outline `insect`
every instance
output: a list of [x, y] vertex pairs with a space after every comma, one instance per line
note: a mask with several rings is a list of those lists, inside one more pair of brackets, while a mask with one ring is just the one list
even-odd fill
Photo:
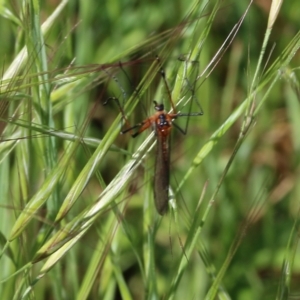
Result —
[[[147, 129], [150, 128], [154, 131], [157, 143], [156, 148], [154, 184], [154, 198], [157, 211], [160, 215], [164, 215], [168, 210], [169, 192], [170, 170], [170, 139], [171, 131], [173, 126], [180, 130], [181, 133], [186, 134], [186, 129], [184, 130], [173, 122], [175, 120], [180, 117], [202, 116], [203, 114], [200, 104], [196, 102], [200, 109], [200, 112], [193, 112], [183, 113], [177, 112], [176, 108], [172, 99], [171, 92], [167, 82], [165, 73], [157, 56], [156, 59], [159, 65], [159, 71], [160, 73], [167, 91], [168, 96], [171, 107], [171, 113], [166, 112], [164, 105], [159, 103], [155, 100], [153, 101], [154, 105], [155, 113], [140, 123], [121, 131], [121, 135], [131, 131], [131, 136], [134, 138]], [[125, 114], [117, 97], [111, 97], [103, 103], [106, 105], [110, 99], [116, 101], [124, 119], [125, 119], [128, 124]], [[136, 128], [136, 132], [132, 133]]]

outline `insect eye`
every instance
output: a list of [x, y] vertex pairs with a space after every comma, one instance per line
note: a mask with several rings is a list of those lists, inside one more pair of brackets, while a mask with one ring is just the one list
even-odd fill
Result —
[[163, 111], [164, 109], [164, 105], [163, 104], [159, 104], [155, 101], [152, 102], [154, 102], [154, 106], [155, 110], [159, 111]]

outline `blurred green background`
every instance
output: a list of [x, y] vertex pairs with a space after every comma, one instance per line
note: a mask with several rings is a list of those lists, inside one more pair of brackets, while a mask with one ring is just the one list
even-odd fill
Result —
[[[69, 1], [4, 1], [0, 6], [0, 61], [2, 70], [0, 115], [1, 119], [0, 168], [2, 271], [0, 294], [7, 299], [31, 298], [42, 299], [233, 299], [300, 299], [298, 281], [300, 266], [298, 243], [299, 195], [299, 84], [298, 80], [299, 56], [299, 17], [297, 0], [283, 2], [265, 49], [265, 54], [261, 63], [262, 44], [266, 36], [271, 1], [253, 1], [244, 19], [239, 23], [249, 4], [245, 1], [202, 1], [191, 3], [187, 1]], [[178, 101], [176, 91], [183, 89], [185, 82], [191, 82], [205, 115], [190, 119], [187, 136], [174, 130], [171, 145], [171, 184], [178, 207], [161, 218], [156, 214], [153, 202], [152, 181], [155, 149], [142, 159], [138, 156], [131, 167], [127, 165], [150, 132], [145, 132], [135, 139], [119, 133], [122, 126], [116, 104], [102, 105], [111, 95], [119, 98], [132, 124], [140, 122], [153, 112], [153, 99], [166, 103], [167, 93], [157, 70], [155, 55], [160, 56], [174, 100]], [[199, 61], [198, 78], [192, 76], [193, 69], [180, 84], [183, 68], [189, 68], [193, 59]], [[68, 244], [85, 232], [86, 228], [90, 230], [77, 242]], [[16, 59], [25, 45], [28, 50], [28, 57], [23, 53]], [[104, 189], [115, 180], [120, 184]], [[179, 120], [179, 124], [184, 127], [186, 120]], [[186, 61], [180, 62], [177, 57], [185, 57]], [[150, 144], [141, 151], [144, 155]]]

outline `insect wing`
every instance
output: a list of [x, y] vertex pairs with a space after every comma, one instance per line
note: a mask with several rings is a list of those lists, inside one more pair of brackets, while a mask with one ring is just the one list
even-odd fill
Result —
[[167, 212], [168, 208], [169, 192], [170, 165], [170, 153], [169, 149], [170, 139], [170, 135], [166, 136], [158, 134], [157, 136], [156, 157], [155, 165], [154, 188], [154, 193], [155, 205], [157, 210], [159, 214], [163, 215]]

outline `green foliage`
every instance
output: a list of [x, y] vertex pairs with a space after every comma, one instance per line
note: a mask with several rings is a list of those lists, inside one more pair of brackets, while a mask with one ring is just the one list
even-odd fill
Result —
[[[45, 3], [27, 0], [21, 3], [4, 1], [0, 8], [0, 30], [3, 41], [0, 48], [2, 79], [0, 83], [0, 205], [1, 278], [0, 293], [3, 299], [240, 299], [286, 299], [300, 296], [297, 278], [300, 268], [298, 251], [299, 187], [298, 168], [300, 96], [298, 79], [300, 36], [298, 29], [297, 1], [285, 3], [273, 0], [271, 8], [263, 4], [217, 1], [150, 1], [146, 2], [120, 1], [67, 1]], [[153, 198], [153, 187], [155, 143], [154, 135], [143, 131], [137, 138], [119, 134], [122, 128], [140, 122], [152, 114], [154, 99], [171, 109], [168, 93], [160, 74], [156, 56], [161, 61], [173, 99], [178, 111], [185, 113], [198, 111], [197, 100], [205, 112], [202, 117], [179, 118], [176, 123], [188, 132], [184, 135], [173, 129], [171, 145], [171, 175], [169, 212], [162, 217], [156, 213]], [[117, 97], [128, 122], [123, 119], [114, 100], [102, 105], [111, 97]]]

